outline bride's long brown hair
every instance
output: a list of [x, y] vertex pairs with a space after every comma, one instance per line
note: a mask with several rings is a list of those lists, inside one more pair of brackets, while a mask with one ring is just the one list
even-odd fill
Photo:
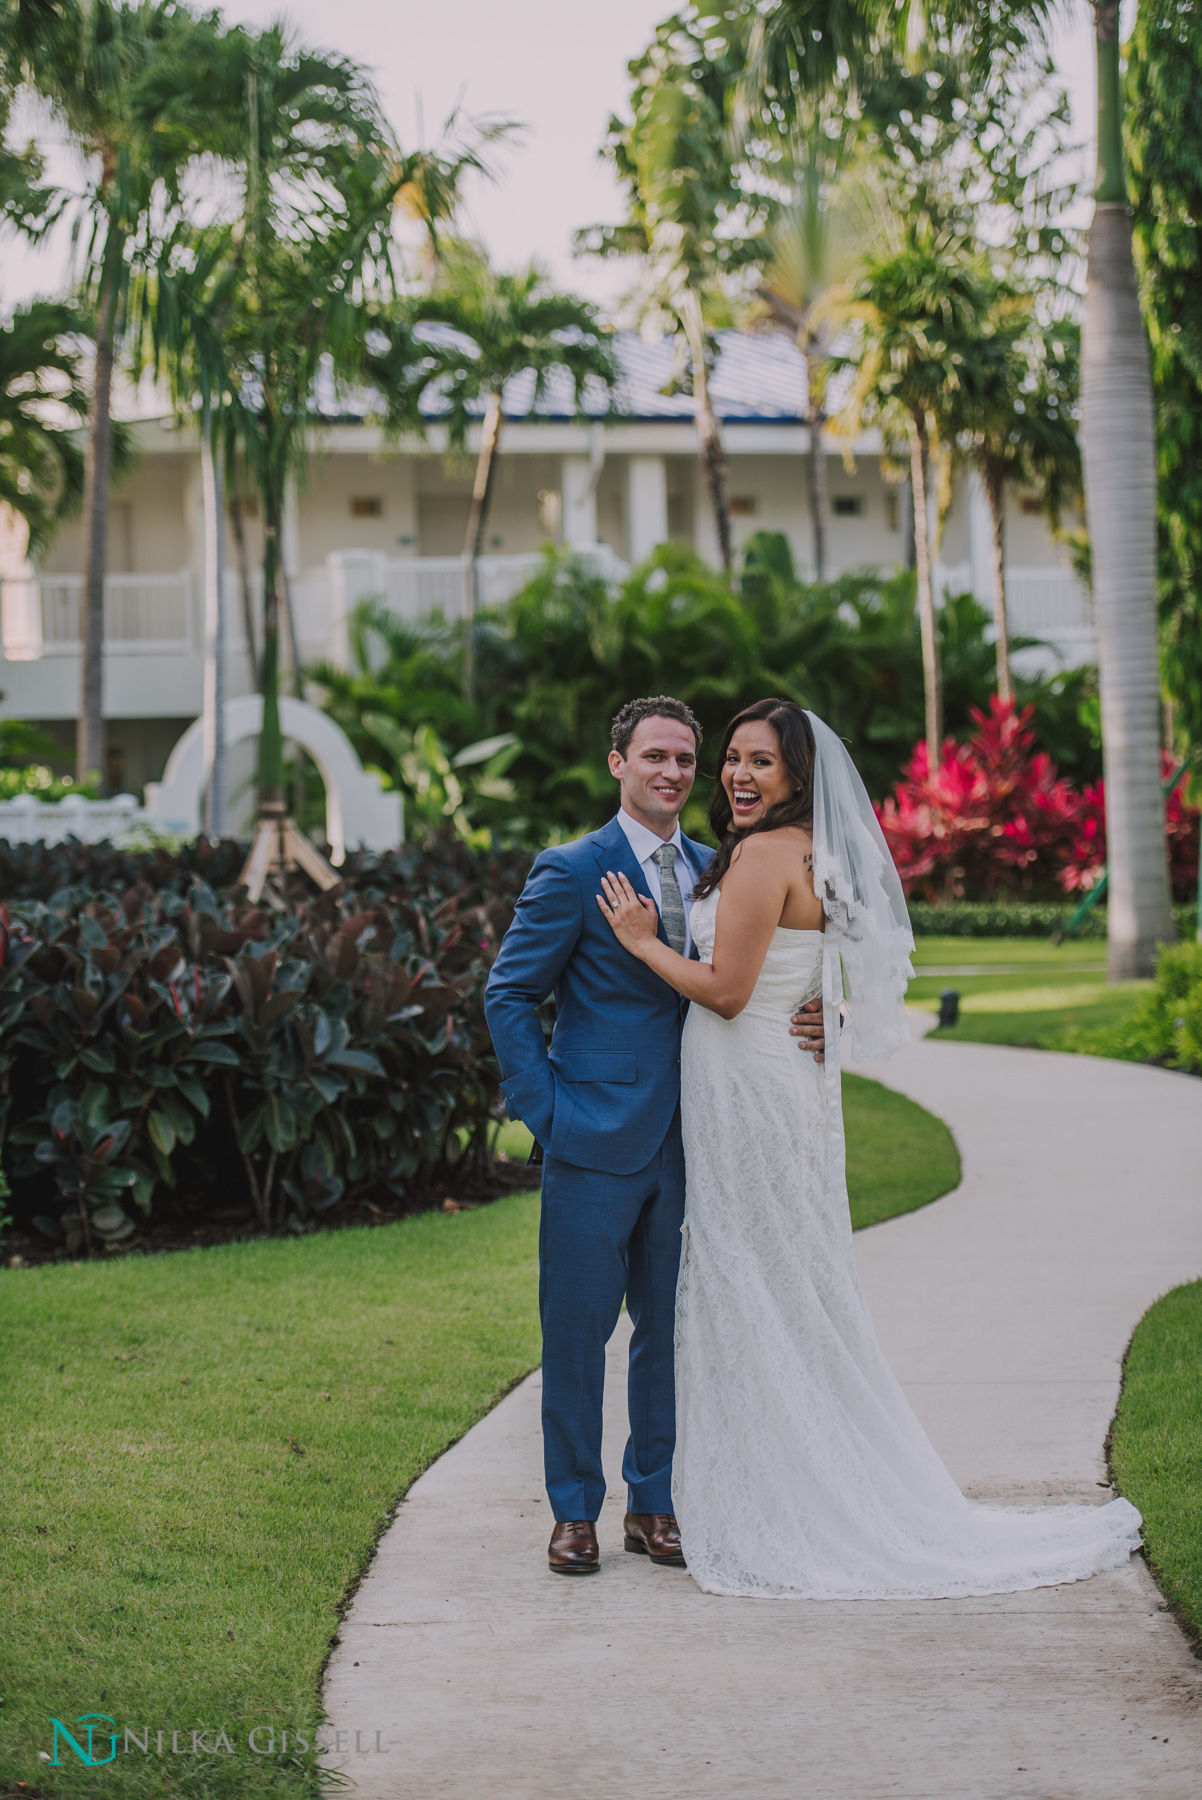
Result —
[[[708, 813], [709, 826], [720, 846], [696, 885], [695, 896], [704, 897], [718, 885], [729, 867], [735, 849], [742, 840], [753, 834], [793, 826], [813, 829], [813, 787], [816, 750], [813, 731], [803, 709], [790, 699], [768, 698], [749, 706], [733, 718], [725, 729], [720, 748], [717, 778]], [[721, 778], [732, 736], [744, 723], [766, 721], [775, 735], [785, 768], [795, 785], [793, 794], [767, 811], [762, 821], [743, 829], [732, 828], [732, 808]]]

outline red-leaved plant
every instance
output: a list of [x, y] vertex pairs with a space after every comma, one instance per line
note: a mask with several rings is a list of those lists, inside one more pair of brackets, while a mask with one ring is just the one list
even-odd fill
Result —
[[[988, 714], [973, 708], [974, 730], [967, 743], [945, 742], [938, 767], [931, 772], [925, 743], [918, 744], [891, 797], [876, 810], [907, 893], [935, 901], [1009, 893], [1028, 897], [1088, 890], [1097, 880], [1106, 862], [1104, 783], [1078, 790], [1062, 778], [1047, 754], [1036, 749], [1030, 706], [1021, 712], [994, 697]], [[1179, 900], [1191, 897], [1197, 884], [1199, 812], [1186, 803], [1179, 785], [1165, 807], [1173, 890]], [[1174, 765], [1164, 757], [1166, 777]]]

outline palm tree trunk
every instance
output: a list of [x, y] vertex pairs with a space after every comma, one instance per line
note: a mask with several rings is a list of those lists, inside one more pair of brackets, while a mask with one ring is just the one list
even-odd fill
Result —
[[929, 767], [932, 772], [937, 768], [943, 735], [942, 688], [937, 625], [933, 600], [929, 546], [927, 492], [927, 444], [925, 424], [921, 419], [912, 419], [910, 429], [915, 559], [924, 680], [925, 737]]
[[1157, 944], [1174, 937], [1160, 779], [1160, 692], [1157, 634], [1157, 581], [1155, 428], [1148, 348], [1139, 307], [1121, 159], [1117, 0], [1096, 4], [1099, 93], [1099, 182], [1088, 252], [1082, 364], [1082, 451], [1098, 636], [1109, 875], [1109, 974], [1114, 981], [1152, 974]]
[[690, 289], [685, 294], [681, 315], [690, 349], [695, 425], [698, 434], [700, 454], [712, 505], [723, 568], [729, 573], [733, 563], [728, 464], [718, 421], [709, 396], [705, 338], [699, 297]]
[[81, 625], [82, 651], [80, 710], [77, 727], [76, 778], [82, 784], [93, 772], [104, 773], [103, 675], [104, 645], [104, 594], [107, 559], [107, 534], [112, 445], [111, 395], [115, 356], [117, 294], [124, 239], [121, 233], [112, 227], [105, 247], [102, 286], [96, 323], [95, 358], [85, 460], [83, 511], [84, 583]]
[[291, 542], [296, 528], [295, 524], [297, 500], [295, 480], [291, 478], [286, 486], [281, 517], [281, 572], [280, 581], [283, 623], [286, 629], [291, 692], [299, 698], [301, 691], [300, 679], [301, 663], [291, 584], [290, 557], [284, 554], [286, 543]]
[[808, 467], [813, 538], [815, 579], [820, 582], [826, 580], [827, 562], [827, 522], [829, 518], [829, 489], [826, 456], [821, 439], [825, 415], [820, 405], [810, 411], [807, 421], [810, 434], [810, 451]]
[[268, 491], [270, 484], [264, 481], [264, 606], [261, 681], [263, 708], [260, 742], [260, 806], [282, 806], [284, 799], [283, 772], [283, 744], [279, 710], [279, 660], [283, 573], [281, 537], [282, 495]]
[[239, 465], [234, 462], [230, 495], [230, 516], [238, 561], [244, 627], [252, 684], [257, 691], [260, 686], [260, 673], [256, 642], [256, 625], [254, 613], [249, 559], [245, 536], [243, 503]]
[[205, 540], [204, 581], [205, 654], [203, 704], [206, 776], [205, 829], [209, 836], [222, 837], [227, 832], [228, 775], [225, 722], [226, 674], [226, 628], [224, 594], [225, 547], [222, 482], [212, 409], [205, 409], [201, 442]]
[[469, 705], [474, 701], [475, 677], [475, 625], [477, 590], [477, 565], [484, 533], [497, 449], [503, 421], [501, 393], [496, 391], [489, 396], [483, 422], [463, 551], [464, 696]]
[[980, 471], [991, 516], [991, 552], [993, 583], [993, 603], [997, 664], [997, 689], [999, 699], [1006, 703], [1013, 702], [1014, 694], [1010, 662], [1004, 555], [1004, 481], [999, 470], [988, 461], [983, 461]]

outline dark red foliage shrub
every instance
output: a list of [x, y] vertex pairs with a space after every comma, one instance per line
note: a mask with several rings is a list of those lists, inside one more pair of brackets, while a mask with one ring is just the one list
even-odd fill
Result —
[[[196, 1216], [221, 1218], [241, 1209], [263, 1229], [309, 1230], [345, 1198], [389, 1197], [410, 1206], [428, 1203], [450, 1176], [485, 1176], [499, 1103], [499, 1074], [484, 1019], [481, 990], [529, 863], [528, 855], [484, 857], [442, 840], [387, 855], [349, 858], [342, 884], [319, 895], [299, 876], [255, 908], [238, 886], [217, 894], [196, 872], [196, 861], [237, 875], [237, 846], [194, 846], [181, 856], [127, 857], [110, 846], [0, 847], [4, 876], [21, 897], [0, 900], [0, 1139], [17, 1214], [68, 1255], [134, 1246], [177, 1186], [199, 1195]], [[59, 885], [63, 874], [112, 877], [113, 886]]]
[[[1060, 776], [1048, 755], [1036, 749], [1030, 707], [1021, 712], [995, 698], [987, 714], [973, 708], [974, 732], [966, 743], [946, 740], [938, 767], [930, 771], [925, 743], [917, 746], [892, 796], [877, 811], [907, 893], [933, 902], [1011, 894], [1032, 898], [1087, 890], [1096, 882], [1106, 862], [1105, 799], [1103, 782], [1079, 791]], [[1166, 805], [1166, 826], [1174, 894], [1179, 899], [1191, 898], [1197, 883], [1199, 813], [1186, 803], [1179, 786]], [[1172, 764], [1164, 758], [1166, 776]]]

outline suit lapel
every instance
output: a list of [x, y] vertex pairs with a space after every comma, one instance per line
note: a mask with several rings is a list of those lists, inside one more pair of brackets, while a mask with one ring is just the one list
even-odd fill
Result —
[[[599, 870], [603, 873], [620, 871], [625, 874], [637, 893], [646, 898], [653, 899], [641, 867], [627, 838], [616, 818], [594, 838], [596, 859]], [[661, 920], [658, 921], [657, 934], [661, 941], [668, 942]]]

